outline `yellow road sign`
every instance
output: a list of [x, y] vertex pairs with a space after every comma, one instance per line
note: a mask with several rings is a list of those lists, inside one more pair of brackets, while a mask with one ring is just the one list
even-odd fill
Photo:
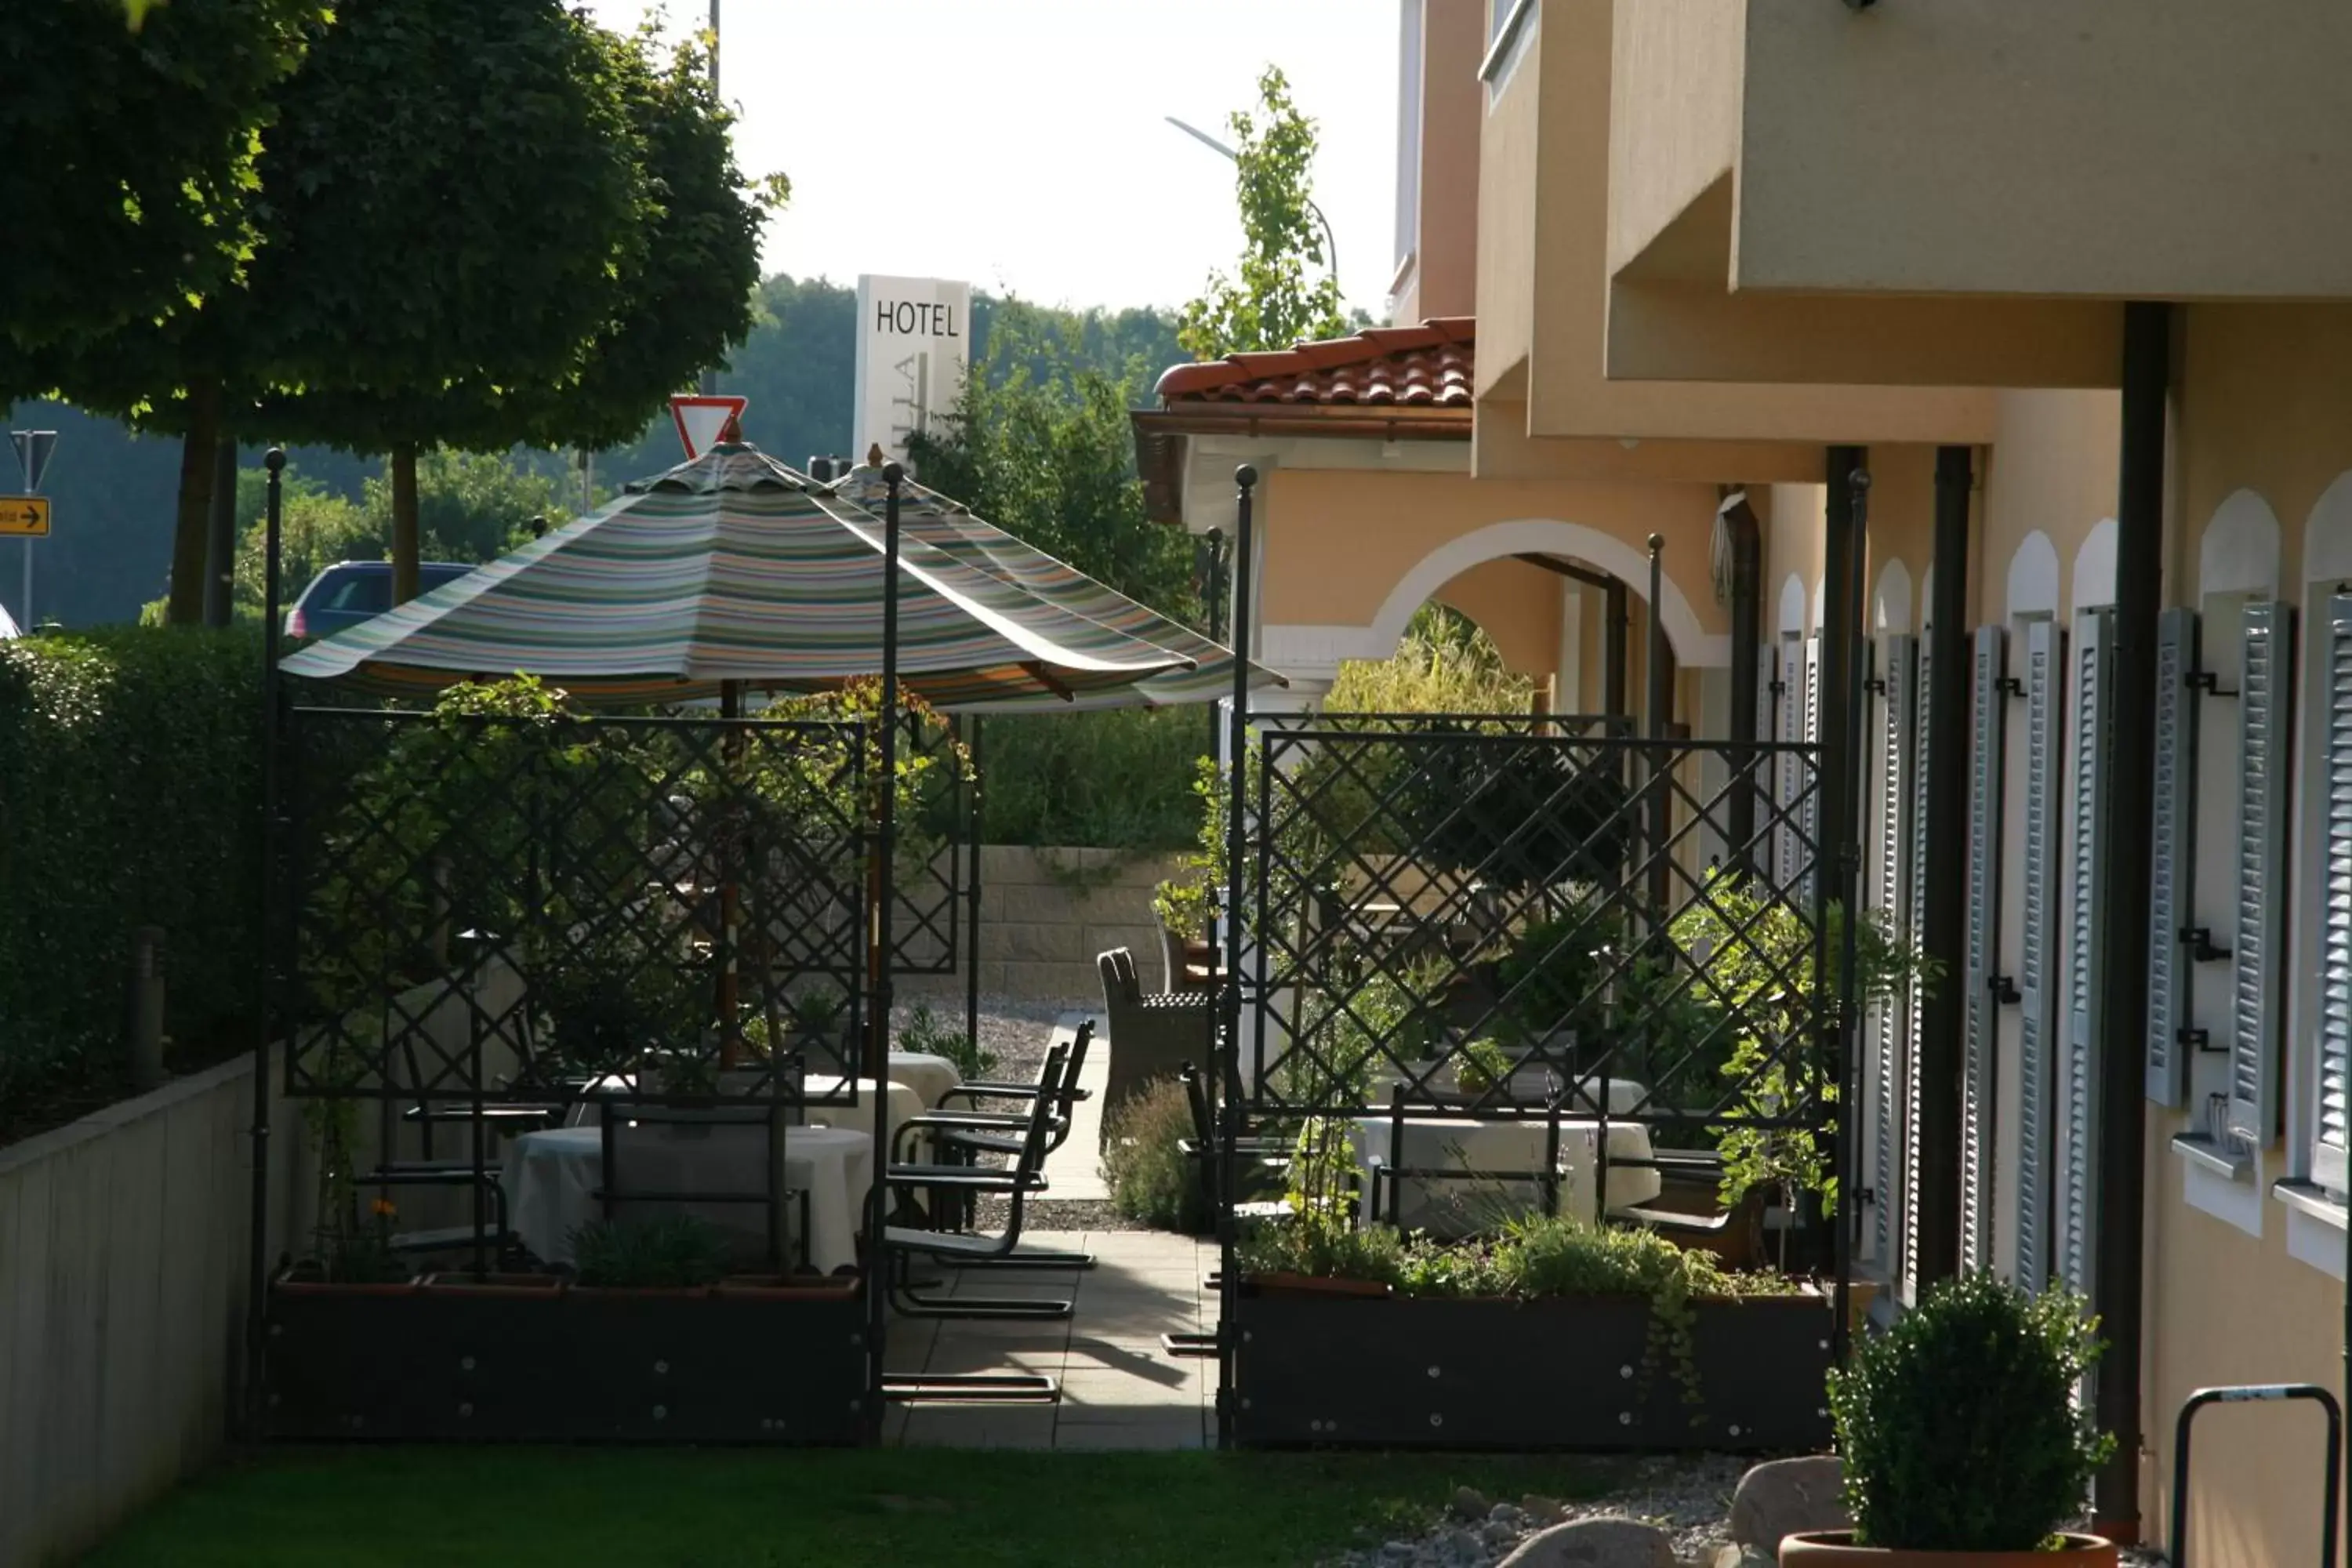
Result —
[[0, 496], [0, 536], [46, 537], [50, 533], [51, 502], [50, 498], [39, 496]]

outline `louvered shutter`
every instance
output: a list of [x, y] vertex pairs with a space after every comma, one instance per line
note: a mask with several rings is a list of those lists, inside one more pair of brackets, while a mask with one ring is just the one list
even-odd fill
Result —
[[2053, 1137], [2052, 1105], [2057, 993], [2054, 958], [2060, 747], [2062, 637], [2054, 620], [2031, 623], [2026, 637], [2024, 821], [2020, 861], [2021, 956], [2017, 984], [2022, 1000], [2019, 1036], [2017, 1111], [2020, 1119], [2015, 1187], [2016, 1279], [2026, 1289], [2039, 1290], [2047, 1281], [2052, 1238], [2049, 1223]]
[[1991, 1256], [1993, 1184], [1991, 1178], [1993, 1093], [1997, 1012], [1991, 984], [1998, 962], [1998, 916], [2000, 875], [2001, 787], [2005, 731], [2001, 683], [2006, 675], [2007, 642], [2005, 628], [1988, 624], [1974, 632], [1970, 673], [1972, 743], [1969, 767], [1969, 904], [1966, 931], [1965, 1016], [1961, 1144], [1963, 1268], [1985, 1268]]
[[2326, 819], [2317, 1088], [2312, 1177], [2317, 1184], [2340, 1194], [2352, 1187], [2352, 595], [2337, 595], [2330, 602], [2325, 778]]
[[1800, 849], [1801, 878], [1797, 893], [1809, 909], [1815, 897], [1816, 879], [1825, 860], [1822, 826], [1822, 790], [1827, 762], [1819, 753], [1822, 701], [1821, 677], [1822, 639], [1818, 636], [1807, 638], [1803, 646], [1803, 741], [1811, 759], [1808, 779], [1811, 785], [1801, 812], [1802, 840]]
[[2068, 661], [2073, 742], [2067, 850], [2067, 980], [2060, 1068], [2057, 1188], [2059, 1278], [2068, 1288], [2086, 1295], [2090, 1289], [2097, 1207], [2098, 1127], [2096, 1099], [2100, 1078], [2099, 1007], [2104, 965], [2104, 939], [2095, 918], [2105, 882], [2102, 844], [2112, 780], [2108, 700], [2114, 683], [2113, 610], [2100, 609], [2077, 615]]
[[2278, 601], [2253, 601], [2242, 609], [2244, 641], [2239, 700], [2241, 757], [2237, 829], [2238, 924], [2234, 939], [2230, 1060], [2230, 1130], [2262, 1148], [2275, 1135], [2278, 1124], [2277, 1059], [2281, 1034], [2278, 960], [2284, 945], [2281, 910], [2284, 867], [2285, 811], [2291, 793], [2284, 689], [2291, 666], [2292, 613]]
[[[1759, 759], [1752, 774], [1756, 807], [1754, 838], [1743, 850], [1747, 863], [1765, 876], [1771, 876], [1777, 865], [1779, 840], [1772, 806], [1779, 791], [1782, 760], [1768, 752]], [[1778, 681], [1779, 652], [1774, 645], [1768, 643], [1760, 647], [1756, 667], [1757, 691], [1755, 733], [1748, 738], [1769, 745], [1778, 737], [1778, 717], [1774, 689]]]
[[[1927, 795], [1933, 764], [1928, 716], [1933, 683], [1932, 637], [1924, 635], [1917, 640], [1909, 745], [1911, 801], [1906, 828], [1908, 839], [1903, 931], [1910, 943], [1924, 942], [1927, 846]], [[1920, 1065], [1921, 1033], [1927, 999], [1925, 986], [1912, 985], [1906, 1002], [1902, 1110], [1901, 1240], [1895, 1269], [1896, 1297], [1903, 1306], [1915, 1301], [1921, 1175], [1917, 1133], [1923, 1096]], [[1950, 981], [1946, 980], [1944, 1000], [1948, 1005]]]
[[1792, 749], [1780, 754], [1775, 828], [1778, 847], [1774, 884], [1785, 896], [1794, 888], [1801, 871], [1800, 843], [1796, 828], [1800, 816], [1797, 802], [1811, 777], [1803, 759], [1792, 750], [1803, 741], [1804, 658], [1802, 645], [1794, 637], [1783, 639], [1780, 656], [1781, 688], [1778, 702], [1779, 739], [1783, 745]]
[[[1891, 635], [1878, 639], [1880, 690], [1874, 702], [1870, 906], [1885, 915], [1894, 930], [1903, 929], [1909, 842], [1907, 817], [1911, 746], [1913, 639], [1906, 635]], [[1897, 1274], [1903, 1153], [1910, 1131], [1904, 1119], [1908, 999], [1899, 994], [1875, 1005], [1872, 1020], [1872, 1187], [1874, 1197], [1868, 1237], [1872, 1256], [1891, 1278]]]
[[2189, 1051], [2180, 1037], [2189, 1022], [2189, 957], [2182, 933], [2189, 924], [2195, 858], [2196, 760], [2199, 701], [2188, 680], [2195, 667], [2199, 619], [2195, 610], [2176, 607], [2163, 612], [2158, 621], [2152, 784], [2152, 830], [2148, 946], [2148, 1022], [2146, 1044], [2147, 1099], [2177, 1109], [2187, 1101]]

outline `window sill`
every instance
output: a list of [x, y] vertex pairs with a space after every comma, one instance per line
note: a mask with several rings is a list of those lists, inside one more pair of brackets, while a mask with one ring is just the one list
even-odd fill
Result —
[[2174, 1152], [2195, 1167], [2231, 1182], [2244, 1182], [2251, 1179], [2254, 1162], [2250, 1153], [2226, 1144], [2220, 1144], [2205, 1134], [2174, 1134], [2170, 1141]]
[[2258, 1238], [2263, 1233], [2263, 1205], [2253, 1152], [2221, 1144], [2204, 1135], [2185, 1133], [2173, 1135], [2170, 1145], [2179, 1163], [2182, 1179], [2182, 1199], [2187, 1205]]
[[2283, 1180], [2273, 1184], [2271, 1191], [2286, 1211], [2286, 1247], [2290, 1256], [2338, 1281], [2346, 1279], [2347, 1216], [2345, 1205], [2315, 1184], [2305, 1181]]

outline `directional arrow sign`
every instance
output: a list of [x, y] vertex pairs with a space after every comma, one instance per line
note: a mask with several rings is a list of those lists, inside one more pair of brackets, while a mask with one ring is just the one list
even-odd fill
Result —
[[741, 438], [734, 428], [749, 400], [740, 395], [679, 395], [669, 399], [674, 422], [689, 462], [722, 440]]
[[51, 504], [49, 498], [37, 496], [0, 496], [0, 536], [46, 537], [50, 533]]

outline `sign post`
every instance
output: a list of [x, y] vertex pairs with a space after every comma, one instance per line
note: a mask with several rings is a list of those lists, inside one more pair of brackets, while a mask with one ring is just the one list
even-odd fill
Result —
[[35, 628], [32, 601], [33, 539], [47, 537], [50, 528], [50, 502], [37, 494], [58, 437], [54, 430], [14, 430], [9, 435], [24, 476], [26, 496], [0, 499], [0, 533], [18, 535], [24, 539], [22, 574], [22, 630], [29, 635]]
[[855, 460], [863, 461], [879, 446], [885, 462], [894, 460], [912, 468], [909, 437], [934, 430], [940, 419], [953, 411], [962, 391], [969, 363], [971, 289], [965, 282], [862, 275], [859, 279], [853, 436]]

